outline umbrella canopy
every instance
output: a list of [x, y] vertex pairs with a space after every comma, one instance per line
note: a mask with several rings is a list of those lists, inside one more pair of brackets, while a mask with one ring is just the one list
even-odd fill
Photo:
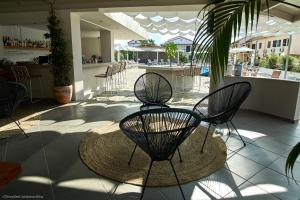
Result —
[[236, 48], [230, 49], [230, 53], [237, 53], [248, 52], [252, 52], [256, 51], [247, 47], [239, 47], [241, 48]]
[[120, 44], [116, 44], [118, 45], [115, 45], [115, 50], [118, 51], [123, 51], [121, 50], [125, 51], [128, 51], [128, 46]]
[[121, 50], [125, 51], [129, 51], [138, 52], [145, 51], [139, 48], [133, 47], [126, 45], [122, 44], [118, 44], [116, 45], [115, 46], [115, 50], [118, 51], [123, 51]]

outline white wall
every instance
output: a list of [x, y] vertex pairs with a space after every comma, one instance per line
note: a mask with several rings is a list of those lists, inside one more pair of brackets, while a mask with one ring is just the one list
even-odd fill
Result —
[[242, 81], [246, 81], [250, 82], [252, 86], [252, 90], [248, 97], [242, 105], [241, 108], [246, 109], [253, 110], [276, 116], [292, 121], [299, 120], [299, 103], [299, 99], [300, 83], [296, 81], [283, 80], [279, 79], [258, 78], [254, 77], [225, 77], [224, 81], [226, 85], [235, 82]]
[[101, 56], [101, 48], [100, 39], [98, 38], [83, 38], [81, 39], [82, 51], [82, 55], [84, 55], [86, 59], [90, 59], [92, 55]]

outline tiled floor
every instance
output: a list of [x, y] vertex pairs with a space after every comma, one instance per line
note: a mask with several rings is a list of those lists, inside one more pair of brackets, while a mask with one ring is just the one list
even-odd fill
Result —
[[[78, 154], [78, 146], [80, 141], [89, 129], [113, 122], [117, 122], [128, 114], [138, 110], [139, 103], [108, 104], [92, 101], [74, 103], [60, 107], [56, 107], [50, 103], [38, 103], [31, 106], [32, 112], [42, 112], [41, 121], [29, 131], [30, 138], [26, 138], [22, 135], [17, 135], [7, 140], [0, 140], [0, 160], [22, 163], [23, 172], [19, 178], [0, 191], [0, 198], [7, 198], [11, 195], [30, 195], [25, 199], [36, 198], [66, 200], [84, 199], [93, 200], [139, 199], [142, 187], [119, 183], [99, 176], [90, 171], [82, 162]], [[300, 187], [284, 176], [284, 166], [286, 157], [292, 146], [300, 140], [300, 127], [298, 123], [293, 124], [279, 119], [249, 111], [240, 111], [236, 116], [234, 121], [247, 143], [244, 149], [241, 142], [237, 137], [231, 137], [227, 140], [228, 152], [228, 158], [224, 167], [208, 177], [183, 185], [186, 199], [200, 200], [211, 199], [251, 199], [260, 200], [265, 199], [300, 200]], [[162, 188], [147, 188], [144, 199], [181, 200], [182, 198], [178, 187], [166, 187]], [[300, 185], [300, 162], [295, 165], [295, 177]]]

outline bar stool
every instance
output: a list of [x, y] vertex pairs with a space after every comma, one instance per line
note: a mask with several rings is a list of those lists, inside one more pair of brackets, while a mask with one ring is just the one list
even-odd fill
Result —
[[114, 63], [112, 69], [112, 90], [116, 89], [115, 90], [116, 92], [118, 91], [119, 81], [120, 65], [118, 63]]
[[[112, 74], [113, 66], [111, 65], [110, 64], [107, 68], [105, 73], [103, 74], [99, 74], [95, 75], [96, 81], [96, 85], [98, 85], [97, 81], [98, 77], [99, 79], [103, 79], [104, 78], [105, 80], [104, 93], [106, 93], [111, 85], [112, 85]], [[99, 93], [97, 94], [100, 94], [101, 82], [100, 80], [100, 82]]]
[[121, 84], [124, 85], [127, 83], [126, 72], [127, 63], [125, 62], [121, 62], [120, 65], [121, 65], [120, 68], [120, 74]]
[[30, 74], [26, 66], [11, 66], [11, 70], [14, 76], [15, 80], [17, 83], [22, 82], [28, 82], [29, 84], [28, 86], [26, 83], [27, 91], [29, 92], [29, 96], [32, 103], [33, 102], [32, 91], [32, 81], [33, 79], [37, 79], [39, 80], [40, 90], [41, 98], [43, 95], [43, 89], [42, 80], [41, 82], [42, 75], [38, 74]]

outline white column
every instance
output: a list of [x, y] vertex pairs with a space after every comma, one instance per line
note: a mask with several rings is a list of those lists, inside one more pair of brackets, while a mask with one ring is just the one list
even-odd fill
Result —
[[101, 40], [101, 48], [102, 58], [103, 62], [114, 62], [114, 36], [112, 31], [105, 30], [101, 30], [100, 32]]
[[59, 11], [58, 10], [57, 15], [61, 21], [61, 27], [63, 30], [64, 36], [67, 42], [70, 53], [71, 56], [72, 54], [72, 63], [71, 72], [70, 77], [71, 75], [71, 80], [73, 83], [73, 100], [84, 100], [84, 87], [83, 83], [82, 56], [81, 39], [80, 20], [80, 16], [76, 14], [69, 11]]
[[287, 73], [288, 69], [289, 59], [291, 47], [292, 39], [292, 35], [289, 35], [288, 48], [286, 59], [285, 66], [284, 80], [285, 79], [287, 78]]
[[157, 50], [157, 63], [160, 61], [158, 60], [159, 58], [159, 52]]

